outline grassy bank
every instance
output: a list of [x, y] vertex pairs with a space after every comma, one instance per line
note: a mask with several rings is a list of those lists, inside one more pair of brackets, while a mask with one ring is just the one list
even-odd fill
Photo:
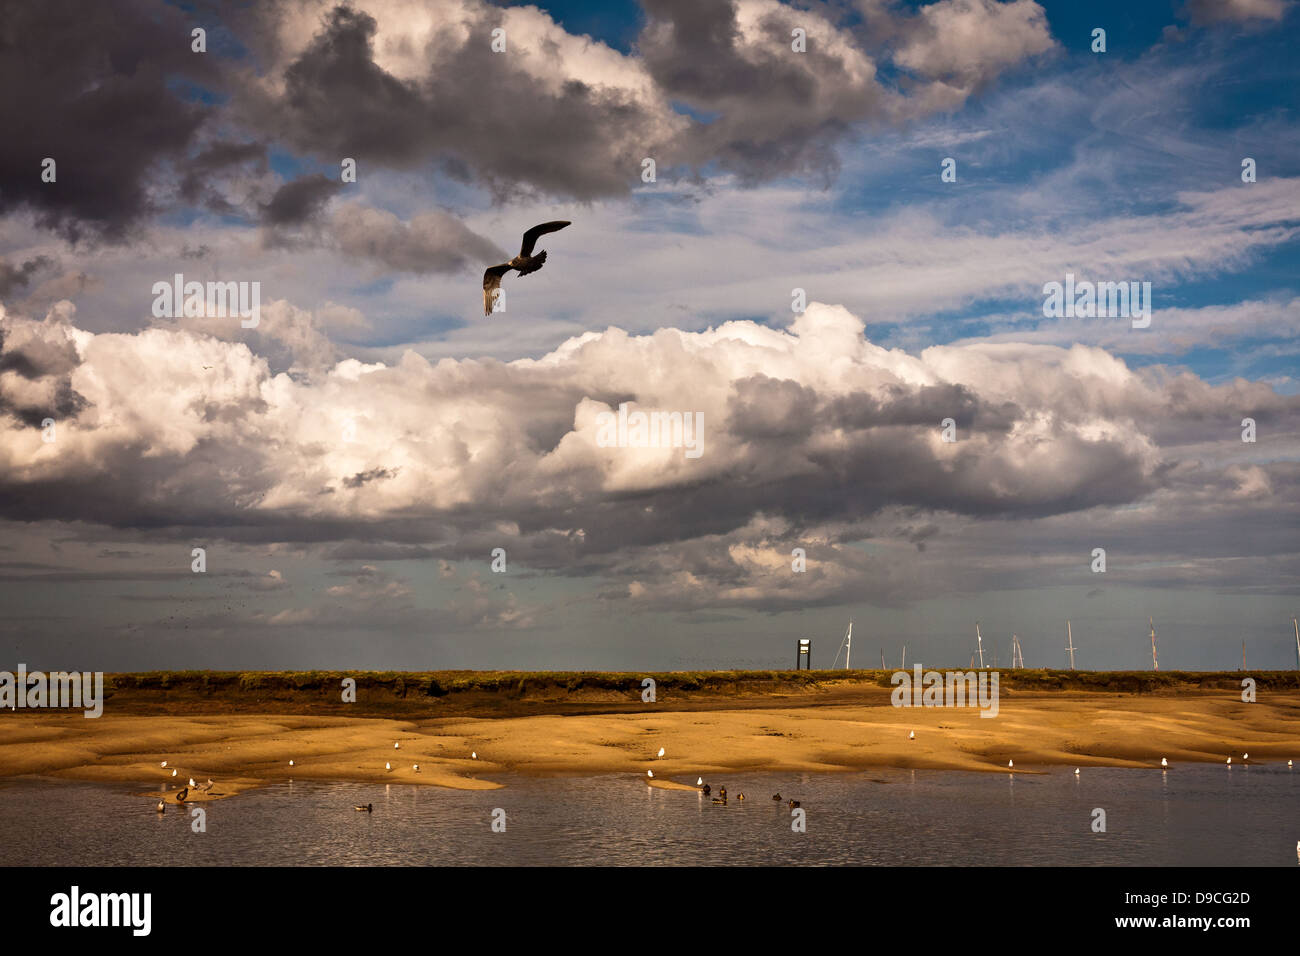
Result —
[[[495, 671], [377, 672], [315, 671], [164, 671], [105, 675], [106, 705], [121, 712], [229, 712], [431, 714], [466, 711], [514, 711], [534, 705], [583, 710], [641, 705], [642, 680], [653, 677], [658, 701], [686, 705], [708, 702], [780, 700], [795, 696], [812, 705], [820, 697], [837, 700], [848, 694], [872, 697], [890, 691], [892, 670], [819, 671], [543, 672]], [[1039, 669], [999, 670], [1001, 693], [1094, 692], [1108, 694], [1168, 694], [1240, 690], [1242, 672], [1074, 671]], [[1300, 671], [1249, 672], [1261, 692], [1300, 690]], [[356, 704], [343, 703], [343, 680], [356, 681]]]

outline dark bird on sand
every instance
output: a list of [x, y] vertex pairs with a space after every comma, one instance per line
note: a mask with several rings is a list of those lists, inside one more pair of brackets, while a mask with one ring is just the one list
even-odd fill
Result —
[[518, 271], [520, 277], [542, 269], [548, 253], [544, 250], [533, 256], [533, 251], [538, 240], [542, 235], [560, 230], [570, 225], [571, 221], [551, 221], [532, 227], [524, 233], [520, 254], [505, 263], [490, 267], [485, 271], [483, 279], [483, 291], [485, 315], [492, 315], [493, 304], [503, 276], [512, 269]]
[[187, 798], [188, 792], [188, 787], [184, 787], [177, 794], [177, 802], [183, 802]]

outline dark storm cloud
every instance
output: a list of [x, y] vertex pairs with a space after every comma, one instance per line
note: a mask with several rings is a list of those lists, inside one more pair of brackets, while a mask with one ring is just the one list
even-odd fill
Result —
[[[188, 15], [159, 0], [135, 0], [110, 6], [29, 0], [13, 5], [0, 36], [0, 120], [7, 135], [0, 157], [0, 213], [21, 207], [69, 239], [127, 240], [137, 226], [174, 203], [277, 227], [310, 221], [340, 184], [318, 174], [286, 183], [268, 200], [264, 183], [269, 148], [287, 148], [333, 166], [346, 156], [378, 170], [439, 167], [452, 177], [484, 186], [500, 199], [531, 193], [590, 199], [627, 194], [641, 183], [642, 159], [653, 158], [665, 176], [719, 166], [752, 183], [796, 170], [833, 172], [835, 145], [861, 121], [901, 122], [957, 105], [977, 86], [1050, 42], [1037, 6], [1024, 0], [1006, 6], [939, 0], [945, 16], [923, 18], [887, 9], [871, 22], [872, 37], [857, 36], [820, 15], [777, 4], [741, 28], [735, 4], [649, 0], [645, 27], [631, 56], [576, 40], [543, 15], [514, 17], [479, 0], [464, 0], [448, 29], [423, 30], [386, 6], [283, 2], [252, 5], [198, 4], [200, 21], [237, 44], [212, 43], [208, 54], [191, 53]], [[376, 245], [375, 262], [406, 271], [450, 271], [488, 260], [486, 241], [447, 262], [420, 256], [426, 236], [390, 237]], [[912, 68], [933, 80], [898, 91], [877, 81], [875, 39], [904, 34]], [[940, 70], [953, 31], [962, 35], [962, 75], [979, 79], [958, 82]], [[492, 51], [491, 30], [510, 21], [509, 51]], [[47, 155], [58, 161], [58, 182], [40, 183], [40, 161]], [[792, 52], [790, 31], [796, 26], [808, 28], [807, 52]], [[384, 49], [376, 61], [377, 17], [383, 17]], [[1006, 24], [1021, 31], [1008, 42]]]
[[409, 168], [434, 159], [446, 161], [445, 169], [453, 175], [482, 182], [502, 195], [529, 187], [586, 198], [626, 192], [639, 174], [641, 160], [650, 146], [643, 134], [652, 128], [651, 115], [627, 94], [570, 80], [555, 94], [514, 63], [511, 55], [493, 53], [489, 45], [491, 31], [500, 21], [490, 6], [464, 13], [472, 42], [459, 43], [455, 31], [440, 31], [427, 55], [436, 66], [419, 82], [399, 80], [374, 64], [375, 19], [363, 10], [340, 6], [333, 9], [310, 45], [284, 70], [284, 97], [270, 100], [250, 90], [250, 114], [259, 127], [277, 132], [299, 149], [337, 162], [340, 156], [364, 157], [367, 162]]
[[262, 221], [271, 226], [299, 225], [315, 217], [333, 195], [341, 189], [341, 183], [317, 173], [287, 183], [280, 187], [266, 204], [262, 206]]
[[346, 488], [355, 489], [360, 488], [370, 482], [394, 478], [399, 470], [378, 467], [367, 471], [360, 472], [343, 479], [343, 484]]
[[862, 77], [843, 59], [847, 52], [834, 52], [813, 38], [801, 54], [791, 50], [792, 28], [808, 28], [807, 17], [792, 8], [779, 9], [761, 21], [762, 41], [744, 43], [738, 29], [734, 3], [699, 4], [686, 0], [648, 0], [644, 5], [650, 18], [637, 44], [651, 75], [667, 95], [710, 117], [708, 122], [694, 122], [680, 144], [692, 163], [701, 165], [715, 160], [750, 183], [797, 169], [831, 171], [838, 165], [831, 147], [857, 121], [886, 118], [887, 94], [874, 78], [874, 66]]
[[[0, 147], [0, 213], [29, 209], [43, 227], [53, 228], [71, 241], [92, 237], [120, 241], [155, 209], [150, 181], [160, 162], [181, 156], [210, 109], [178, 93], [178, 82], [213, 83], [217, 79], [215, 59], [190, 52], [190, 25], [181, 10], [153, 0], [127, 0], [113, 4], [84, 3], [71, 0], [7, 3], [0, 25], [0, 129], [4, 129], [4, 145]], [[57, 182], [41, 182], [42, 161], [48, 156], [57, 162]]]
[[[619, 76], [611, 79], [608, 61], [595, 71], [558, 45], [559, 32], [548, 33], [534, 22], [508, 36], [506, 53], [491, 50], [491, 31], [507, 21], [497, 7], [468, 0], [454, 13], [455, 28], [403, 36], [395, 14], [380, 7], [320, 5], [322, 20], [308, 42], [295, 46], [280, 34], [289, 16], [284, 5], [257, 8], [241, 16], [240, 34], [259, 34], [258, 46], [278, 84], [246, 84], [235, 111], [249, 125], [331, 164], [350, 156], [387, 167], [414, 168], [434, 161], [453, 177], [481, 183], [502, 197], [528, 190], [583, 199], [625, 194], [640, 183], [641, 161], [650, 156], [665, 173], [680, 166], [698, 171], [715, 163], [752, 183], [797, 169], [834, 170], [834, 146], [861, 121], [900, 122], [955, 106], [986, 81], [1052, 44], [1040, 9], [1028, 0], [1002, 5], [940, 3], [947, 16], [924, 19], [888, 10], [870, 29], [881, 37], [909, 34], [907, 52], [919, 73], [942, 81], [937, 98], [925, 82], [913, 83], [907, 94], [880, 83], [869, 43], [816, 14], [777, 4], [742, 30], [736, 3], [650, 0], [634, 57], [618, 57]], [[390, 73], [376, 60], [376, 36], [382, 25], [388, 55], [400, 35], [408, 69]], [[941, 70], [952, 30], [961, 34], [962, 73], [957, 80]], [[808, 31], [806, 51], [791, 50], [793, 28]]]

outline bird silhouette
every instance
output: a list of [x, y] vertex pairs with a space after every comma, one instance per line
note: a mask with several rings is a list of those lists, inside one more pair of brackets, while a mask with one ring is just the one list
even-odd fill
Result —
[[560, 230], [570, 225], [571, 221], [550, 221], [533, 227], [526, 231], [523, 236], [520, 254], [505, 263], [490, 267], [484, 271], [483, 283], [484, 315], [491, 315], [497, 291], [505, 274], [512, 269], [516, 270], [522, 277], [542, 268], [548, 255], [545, 250], [533, 256], [533, 251], [538, 239], [543, 235]]

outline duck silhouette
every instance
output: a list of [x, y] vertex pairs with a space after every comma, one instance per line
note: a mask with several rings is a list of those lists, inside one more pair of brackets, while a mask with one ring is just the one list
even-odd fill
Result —
[[364, 812], [372, 812], [372, 804], [369, 804], [362, 806], [359, 805], [353, 807], [355, 811]]

